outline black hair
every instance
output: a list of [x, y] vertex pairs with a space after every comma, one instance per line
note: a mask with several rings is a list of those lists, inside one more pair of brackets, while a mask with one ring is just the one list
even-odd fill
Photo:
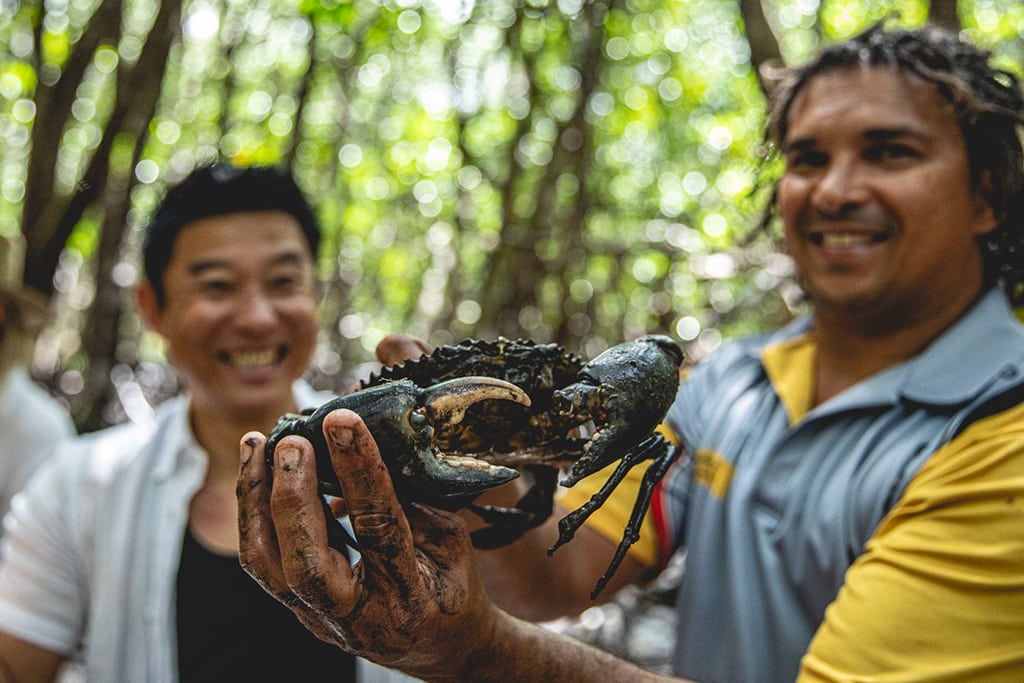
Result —
[[160, 305], [165, 303], [163, 276], [171, 257], [174, 244], [181, 230], [189, 224], [202, 218], [249, 211], [281, 211], [289, 214], [297, 220], [313, 256], [316, 256], [320, 240], [320, 228], [311, 207], [289, 172], [275, 167], [263, 166], [239, 167], [224, 163], [217, 163], [197, 168], [180, 183], [169, 190], [148, 224], [143, 250], [145, 274]]
[[[886, 67], [910, 73], [935, 85], [940, 95], [952, 104], [966, 144], [972, 182], [975, 188], [987, 176], [985, 192], [998, 224], [993, 231], [979, 238], [985, 266], [985, 285], [1001, 285], [1015, 305], [1024, 302], [1024, 155], [1019, 132], [1024, 123], [1024, 105], [1019, 80], [1013, 74], [992, 67], [989, 62], [991, 54], [968, 43], [952, 32], [937, 27], [927, 26], [916, 30], [888, 29], [880, 22], [847, 41], [825, 48], [815, 60], [791, 72], [774, 94], [767, 131], [768, 143], [776, 150], [786, 140], [790, 111], [797, 96], [817, 75], [851, 67]], [[769, 208], [763, 224], [770, 222], [773, 209]]]

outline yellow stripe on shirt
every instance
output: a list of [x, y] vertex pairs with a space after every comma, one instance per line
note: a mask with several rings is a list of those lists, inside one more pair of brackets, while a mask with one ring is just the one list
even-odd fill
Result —
[[1024, 679], [1024, 404], [975, 423], [937, 452], [924, 465], [866, 545], [865, 553], [851, 566], [836, 600], [830, 605], [802, 663], [800, 683], [827, 681], [869, 681], [881, 683], [970, 681], [974, 683], [1021, 683]]

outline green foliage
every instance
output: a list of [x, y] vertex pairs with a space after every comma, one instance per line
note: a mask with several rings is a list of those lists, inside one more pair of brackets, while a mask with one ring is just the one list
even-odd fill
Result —
[[[315, 202], [326, 233], [319, 269], [326, 284], [325, 331], [344, 359], [363, 359], [380, 334], [403, 329], [438, 343], [469, 334], [552, 337], [590, 353], [644, 331], [666, 331], [690, 343], [694, 356], [710, 351], [725, 337], [776, 324], [800, 308], [788, 264], [769, 236], [753, 236], [764, 196], [759, 159], [765, 99], [754, 71], [738, 3], [719, 0], [618, 0], [606, 2], [491, 0], [463, 3], [404, 0], [190, 0], [184, 4], [181, 34], [161, 72], [162, 94], [139, 155], [132, 140], [113, 144], [109, 162], [135, 185], [126, 242], [133, 245], [161, 191], [197, 164], [222, 156], [244, 164], [289, 163]], [[0, 231], [18, 229], [38, 86], [59, 74], [98, 3], [53, 3], [40, 18], [37, 3], [0, 4], [0, 146]], [[63, 131], [56, 186], [72, 193], [110, 117], [118, 72], [136, 62], [157, 5], [156, 0], [125, 0], [125, 32], [118, 45], [102, 44], [95, 52], [77, 91], [69, 123]], [[838, 40], [885, 16], [916, 26], [928, 16], [923, 0], [765, 0], [764, 8], [786, 62], [805, 60], [820, 43]], [[1018, 75], [1024, 63], [1024, 5], [1015, 0], [961, 0], [959, 10], [964, 30]], [[68, 246], [86, 258], [95, 250], [96, 216], [80, 224]], [[42, 20], [41, 45], [31, 36]]]

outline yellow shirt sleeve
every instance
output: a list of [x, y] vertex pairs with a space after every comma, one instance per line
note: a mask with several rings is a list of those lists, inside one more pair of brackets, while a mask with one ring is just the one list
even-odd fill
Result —
[[889, 683], [930, 683], [958, 681], [1012, 683], [1024, 682], [1024, 406], [981, 420], [934, 454], [917, 475], [846, 574], [844, 585], [830, 607], [802, 662], [799, 683], [826, 681]]

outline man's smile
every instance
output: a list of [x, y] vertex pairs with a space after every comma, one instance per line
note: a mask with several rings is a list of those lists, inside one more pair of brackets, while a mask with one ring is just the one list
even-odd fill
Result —
[[808, 233], [807, 240], [814, 245], [830, 248], [849, 248], [867, 246], [887, 241], [889, 237], [888, 233], [882, 232], [837, 232], [813, 231]]
[[238, 370], [255, 370], [269, 368], [280, 362], [286, 356], [287, 348], [284, 344], [274, 348], [228, 352], [224, 351], [217, 353], [219, 360]]

